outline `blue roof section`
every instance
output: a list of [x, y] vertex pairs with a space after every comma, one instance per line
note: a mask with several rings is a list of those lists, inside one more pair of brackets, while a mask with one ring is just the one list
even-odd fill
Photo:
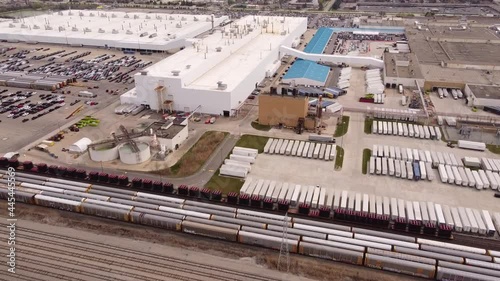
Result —
[[321, 27], [316, 33], [305, 48], [304, 51], [306, 53], [318, 54], [322, 54], [331, 37], [333, 33], [333, 29], [329, 28]]
[[303, 60], [299, 59], [292, 65], [283, 78], [284, 79], [291, 79], [304, 78], [313, 80], [321, 82], [326, 82], [330, 68], [326, 66], [321, 65], [311, 61]]

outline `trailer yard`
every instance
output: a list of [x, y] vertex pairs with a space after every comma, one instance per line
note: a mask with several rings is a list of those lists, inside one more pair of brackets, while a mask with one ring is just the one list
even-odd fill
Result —
[[0, 96], [2, 103], [0, 111], [2, 151], [15, 151], [55, 130], [64, 129], [64, 125], [70, 121], [65, 119], [80, 106], [84, 105], [80, 112], [76, 115], [75, 120], [104, 108], [113, 102], [119, 99], [119, 95], [133, 85], [133, 75], [145, 67], [161, 59], [166, 54], [139, 55], [126, 55], [117, 50], [98, 48], [89, 48], [43, 44], [32, 45], [21, 43], [2, 43], [1, 49], [5, 51], [0, 57]]

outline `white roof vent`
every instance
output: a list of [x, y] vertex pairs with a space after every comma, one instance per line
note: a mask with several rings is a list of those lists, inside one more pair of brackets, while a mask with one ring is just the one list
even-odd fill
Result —
[[149, 38], [153, 38], [157, 37], [157, 33], [154, 33], [150, 35], [149, 34]]
[[112, 18], [116, 18], [117, 17], [113, 12], [111, 15]]
[[174, 20], [174, 18], [175, 17], [171, 16], [170, 15], [169, 20]]
[[105, 13], [101, 13], [100, 16], [104, 18], [106, 17], [106, 14]]
[[182, 28], [182, 24], [181, 23], [177, 23], [176, 26], [176, 28]]
[[50, 25], [46, 25], [45, 28], [45, 30], [53, 30], [53, 29]]
[[145, 19], [150, 19], [152, 18], [148, 15], [146, 15]]
[[98, 33], [105, 33], [105, 30], [101, 28], [99, 28]]
[[287, 34], [287, 32], [286, 31], [282, 31], [281, 34], [283, 36]]
[[195, 21], [199, 21], [199, 20], [196, 16], [192, 19]]
[[34, 24], [33, 29], [39, 29], [41, 28], [37, 25], [35, 25]]
[[181, 21], [186, 21], [188, 19], [185, 17], [181, 17]]
[[186, 65], [186, 69], [190, 69], [191, 65]]
[[140, 71], [140, 74], [143, 75], [147, 75], [148, 73], [148, 71], [147, 70], [144, 70]]
[[128, 30], [126, 32], [127, 35], [131, 35], [134, 33], [132, 31]]
[[9, 28], [13, 28], [16, 26], [12, 23], [10, 23], [9, 26]]
[[139, 15], [134, 15], [134, 19], [139, 19]]
[[94, 17], [95, 15], [95, 14], [91, 12], [89, 15], [90, 17]]
[[223, 47], [216, 47], [216, 52], [221, 52], [222, 48]]
[[28, 26], [24, 24], [21, 24], [21, 28], [28, 28]]
[[148, 35], [148, 32], [144, 32], [140, 34], [140, 37], [144, 37]]
[[123, 17], [125, 18], [129, 18], [129, 15], [127, 14]]
[[113, 29], [112, 32], [112, 34], [117, 34], [120, 32], [116, 29]]
[[220, 90], [226, 90], [227, 88], [227, 84], [224, 84], [222, 81], [218, 81], [217, 83], [219, 91]]
[[65, 31], [66, 30], [65, 27], [61, 26], [60, 25], [58, 29], [61, 33], [61, 31]]
[[208, 16], [206, 19], [206, 22], [210, 22], [211, 20], [210, 16], [209, 18]]
[[86, 28], [85, 27], [84, 32], [90, 32], [93, 31], [89, 28]]
[[162, 18], [162, 16], [158, 15], [156, 17], [157, 20], [161, 20]]
[[74, 27], [73, 26], [72, 31], [76, 31], [74, 32], [78, 31], [78, 28]]
[[60, 12], [59, 10], [58, 15], [62, 16], [63, 14], [61, 10]]
[[19, 20], [17, 19], [13, 19], [14, 24], [15, 23], [19, 23]]
[[70, 10], [68, 13], [69, 16], [72, 16], [73, 14]]
[[83, 12], [79, 12], [79, 16], [84, 16], [84, 13]]
[[179, 76], [180, 72], [179, 70], [173, 70], [171, 71], [173, 76]]

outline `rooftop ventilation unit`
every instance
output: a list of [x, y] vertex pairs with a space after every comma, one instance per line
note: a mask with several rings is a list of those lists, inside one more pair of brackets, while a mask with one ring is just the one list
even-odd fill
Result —
[[227, 88], [227, 84], [225, 84], [221, 81], [219, 81], [217, 82], [218, 88], [216, 89], [221, 90], [226, 90]]
[[69, 16], [72, 16], [73, 14], [70, 10], [68, 13]]
[[53, 30], [53, 29], [50, 25], [46, 25], [45, 28], [45, 30]]
[[181, 21], [186, 21], [188, 19], [185, 17], [181, 17]]
[[206, 19], [206, 22], [210, 22], [211, 20], [210, 16], [209, 18], [208, 16]]
[[174, 34], [173, 34], [168, 37], [171, 39], [176, 39], [176, 35]]
[[113, 29], [112, 32], [112, 34], [117, 34], [120, 32], [116, 29]]
[[140, 34], [140, 37], [144, 37], [148, 35], [148, 32], [144, 32]]
[[157, 20], [161, 20], [162, 18], [162, 16], [158, 15], [156, 17]]
[[182, 24], [181, 23], [177, 23], [176, 26], [176, 28], [182, 28]]
[[126, 32], [127, 35], [131, 35], [134, 33], [132, 31], [128, 30]]
[[173, 76], [179, 76], [180, 72], [179, 70], [172, 70], [171, 72]]
[[216, 47], [216, 52], [221, 52], [222, 48], [223, 47]]
[[21, 28], [28, 28], [28, 26], [24, 24], [21, 24]]
[[157, 33], [154, 33], [150, 35], [149, 38], [153, 38], [157, 37]]
[[60, 26], [59, 26], [58, 31], [59, 29], [59, 32], [67, 30], [64, 28], [66, 27]]
[[123, 17], [125, 18], [129, 18], [129, 15], [127, 14]]
[[134, 19], [139, 19], [139, 15], [134, 15]]
[[147, 76], [148, 72], [147, 70], [144, 70], [140, 71], [140, 74], [145, 76], [146, 74]]
[[16, 26], [12, 23], [10, 23], [9, 26], [9, 28], [13, 28]]
[[195, 17], [192, 19], [196, 22], [200, 20], [196, 17]]
[[280, 34], [283, 36], [286, 35], [287, 32], [286, 31], [282, 31]]
[[99, 28], [98, 33], [105, 33], [105, 30], [101, 28]]
[[104, 13], [101, 13], [100, 16], [104, 18], [108, 16]]
[[84, 16], [84, 13], [83, 12], [79, 12], [79, 16]]
[[190, 69], [191, 65], [186, 65], [186, 69]]
[[116, 18], [117, 17], [113, 12], [111, 15], [112, 18]]
[[95, 14], [91, 12], [92, 13], [89, 13], [90, 18], [91, 17], [94, 17], [95, 15]]
[[90, 32], [93, 31], [89, 28], [86, 28], [85, 27], [84, 32]]
[[78, 30], [79, 32], [79, 29], [75, 27], [73, 27], [72, 30], [73, 31], [77, 32]]
[[152, 18], [148, 15], [146, 15], [145, 19], [150, 19]]
[[58, 15], [62, 16], [63, 14], [61, 10], [60, 12], [59, 10]]
[[171, 16], [170, 15], [169, 20], [174, 20], [174, 18], [175, 17]]
[[39, 29], [41, 28], [37, 25], [35, 25], [34, 24], [33, 29]]

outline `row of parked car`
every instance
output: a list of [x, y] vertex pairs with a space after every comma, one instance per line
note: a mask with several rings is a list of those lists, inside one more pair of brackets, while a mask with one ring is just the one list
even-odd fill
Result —
[[[15, 119], [32, 115], [31, 121], [39, 118], [65, 105], [64, 97], [59, 95], [43, 94], [38, 96], [41, 101], [36, 102], [27, 99], [37, 94], [37, 92], [26, 92], [18, 91], [18, 92], [0, 96], [1, 101], [0, 110], [0, 115], [9, 112], [7, 116], [9, 118]], [[31, 119], [26, 118], [21, 121], [26, 122]], [[4, 89], [1, 93], [6, 93]], [[46, 109], [48, 109], [47, 111], [41, 112]]]

